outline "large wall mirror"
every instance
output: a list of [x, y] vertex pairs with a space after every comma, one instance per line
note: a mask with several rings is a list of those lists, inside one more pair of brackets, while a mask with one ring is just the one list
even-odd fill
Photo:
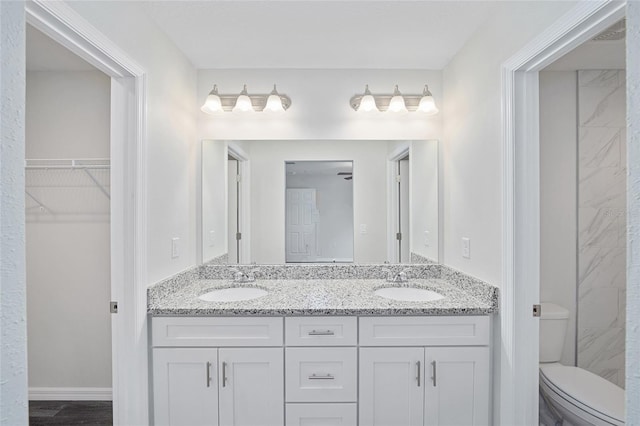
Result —
[[385, 263], [438, 262], [440, 235], [438, 181], [438, 140], [404, 141], [354, 140], [311, 141], [307, 140], [268, 140], [234, 141], [206, 140], [202, 143], [201, 222], [202, 262], [276, 264], [295, 263]]

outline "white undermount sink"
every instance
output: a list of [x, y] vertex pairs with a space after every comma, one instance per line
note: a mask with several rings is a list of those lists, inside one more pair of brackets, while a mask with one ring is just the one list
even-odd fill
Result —
[[264, 289], [253, 287], [231, 287], [233, 288], [228, 288], [213, 290], [199, 296], [199, 299], [210, 302], [229, 302], [250, 300], [265, 296], [269, 293]]
[[427, 289], [412, 287], [389, 287], [385, 288], [381, 288], [374, 291], [374, 294], [381, 297], [401, 301], [425, 302], [441, 300], [445, 297], [436, 292]]

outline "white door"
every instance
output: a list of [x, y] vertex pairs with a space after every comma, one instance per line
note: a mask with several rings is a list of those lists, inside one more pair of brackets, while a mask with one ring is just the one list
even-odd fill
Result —
[[444, 426], [476, 426], [489, 424], [489, 347], [439, 347], [426, 349], [425, 418], [425, 425]]
[[160, 426], [168, 425], [175, 426], [197, 426], [201, 425], [214, 426], [218, 425], [218, 385], [216, 377], [217, 361], [217, 349], [203, 348], [154, 348], [153, 353], [153, 380], [154, 424]]
[[282, 348], [220, 348], [218, 366], [220, 379], [219, 384], [219, 417], [221, 426], [278, 426], [284, 424], [284, 360]]
[[409, 167], [409, 158], [407, 157], [398, 162], [399, 174], [400, 178], [399, 185], [398, 215], [399, 219], [398, 230], [401, 236], [399, 243], [398, 263], [410, 263], [410, 215], [409, 204], [410, 190]]
[[316, 190], [312, 188], [294, 189], [288, 188], [286, 191], [286, 262], [308, 262], [315, 261], [317, 257], [316, 241], [317, 239], [317, 223], [318, 213], [316, 207]]
[[228, 214], [228, 226], [227, 230], [228, 234], [228, 264], [236, 264], [240, 263], [240, 245], [241, 241], [237, 237], [240, 232], [239, 223], [239, 198], [240, 176], [239, 161], [233, 157], [229, 157], [228, 162], [228, 188], [227, 192]]
[[423, 426], [424, 382], [424, 348], [361, 348], [359, 369], [360, 375], [359, 400], [360, 426]]

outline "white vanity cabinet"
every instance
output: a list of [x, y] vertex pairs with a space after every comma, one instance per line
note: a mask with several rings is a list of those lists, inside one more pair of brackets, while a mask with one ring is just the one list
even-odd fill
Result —
[[[284, 358], [282, 344], [282, 318], [220, 318], [186, 317], [182, 318], [152, 318], [153, 365], [153, 388], [154, 424], [177, 426], [193, 425], [222, 426], [284, 425]], [[202, 347], [180, 347], [181, 345]]]
[[382, 317], [360, 318], [360, 350], [359, 369], [360, 373], [359, 426], [380, 425], [409, 426], [455, 425], [476, 426], [489, 424], [490, 365], [489, 346], [489, 317]]
[[352, 426], [385, 425], [402, 426], [489, 425], [490, 384], [489, 316], [405, 317], [310, 316], [303, 317], [152, 317], [153, 404], [155, 425], [266, 426], [294, 426], [311, 425]]

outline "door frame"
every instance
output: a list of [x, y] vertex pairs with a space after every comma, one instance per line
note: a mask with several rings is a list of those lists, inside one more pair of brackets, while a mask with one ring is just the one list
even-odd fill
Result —
[[494, 414], [498, 424], [506, 425], [525, 424], [538, 424], [538, 376], [539, 324], [532, 314], [532, 305], [539, 303], [540, 231], [539, 202], [539, 102], [538, 75], [539, 71], [625, 16], [626, 3], [607, 0], [602, 2], [581, 2], [502, 64], [501, 100], [502, 104], [502, 160], [503, 168], [502, 273], [500, 325], [496, 337], [496, 364], [498, 374], [494, 383], [495, 400], [497, 404]]
[[149, 411], [146, 294], [147, 275], [146, 262], [146, 123], [146, 73], [144, 69], [70, 7], [62, 2], [52, 2], [44, 0], [30, 0], [25, 3], [25, 21], [88, 62], [111, 78], [111, 133], [110, 137], [111, 153], [111, 248], [111, 299], [118, 302], [118, 313], [111, 316], [112, 343], [112, 382], [113, 420], [115, 425], [149, 424]]
[[[250, 159], [248, 153], [237, 144], [233, 142], [227, 142], [227, 154], [238, 160], [238, 173], [241, 177], [240, 186], [238, 195], [239, 205], [239, 227], [242, 233], [242, 241], [240, 249], [240, 256], [238, 263], [251, 264], [251, 242], [250, 213]], [[225, 201], [228, 203], [228, 194]], [[226, 211], [228, 215], [228, 204]], [[228, 227], [228, 216], [226, 222]]]
[[[401, 143], [387, 156], [387, 260], [391, 263], [397, 263], [397, 241], [395, 236], [398, 219], [398, 211], [397, 207], [398, 201], [398, 187], [396, 179], [397, 172], [396, 169], [396, 163], [401, 159], [407, 156], [411, 157], [411, 141], [398, 141]], [[409, 198], [409, 211], [411, 211], [412, 205], [411, 195]], [[412, 169], [410, 164], [409, 173], [409, 179], [411, 182], [411, 177]], [[409, 220], [409, 234], [411, 231], [411, 214]], [[411, 242], [409, 239], [409, 251], [411, 251]]]

